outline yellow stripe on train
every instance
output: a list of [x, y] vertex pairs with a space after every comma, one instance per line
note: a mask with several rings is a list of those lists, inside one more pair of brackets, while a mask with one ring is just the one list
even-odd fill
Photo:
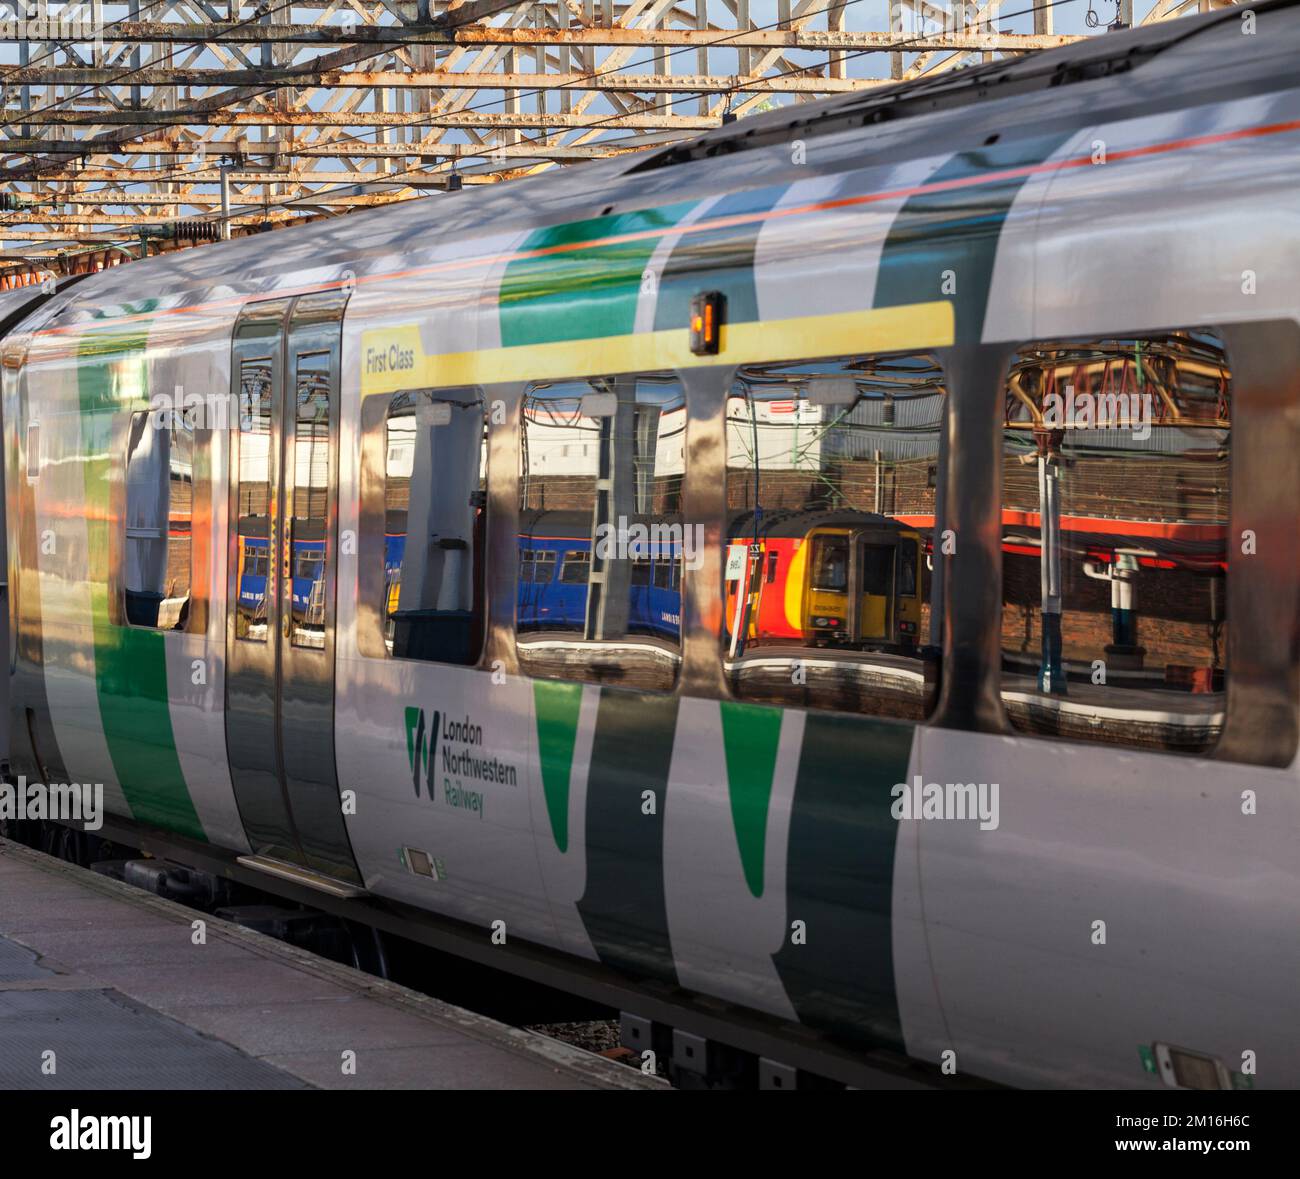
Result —
[[696, 356], [690, 350], [687, 327], [631, 335], [527, 345], [483, 351], [425, 355], [416, 324], [366, 330], [361, 336], [361, 394], [393, 393], [404, 389], [446, 387], [690, 368], [710, 365], [770, 362], [849, 354], [907, 351], [951, 346], [954, 333], [954, 311], [950, 301], [934, 301], [827, 315], [723, 325], [718, 356]]

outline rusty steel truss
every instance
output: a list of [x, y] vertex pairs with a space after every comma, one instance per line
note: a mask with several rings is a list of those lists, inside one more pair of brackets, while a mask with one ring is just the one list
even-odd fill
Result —
[[[796, 103], [1076, 41], [1054, 30], [1054, 14], [1096, 9], [1100, 20], [1132, 22], [1133, 0], [545, 0], [68, 0], [0, 0], [0, 78], [3, 86], [0, 287], [25, 283], [45, 272], [95, 269], [144, 254], [410, 198], [434, 189], [495, 182], [548, 168], [680, 139], [774, 104]], [[1224, 5], [1226, 0], [1158, 0], [1146, 21]]]

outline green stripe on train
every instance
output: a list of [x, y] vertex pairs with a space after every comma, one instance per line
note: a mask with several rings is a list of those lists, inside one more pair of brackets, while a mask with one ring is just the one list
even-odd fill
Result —
[[[661, 240], [694, 206], [695, 202], [683, 202], [663, 207], [587, 219], [532, 232], [520, 247], [521, 252], [550, 251], [507, 264], [499, 294], [501, 344], [508, 347], [632, 334], [646, 264]], [[601, 242], [579, 250], [564, 248], [589, 242]], [[631, 241], [608, 240], [635, 234]]]
[[584, 893], [577, 906], [589, 938], [603, 964], [639, 977], [652, 976], [675, 986], [678, 980], [670, 942], [665, 891], [664, 821], [679, 703], [677, 697], [647, 695], [601, 688], [587, 786], [585, 828], [587, 875]]
[[[1000, 234], [1012, 204], [1028, 177], [1022, 174], [977, 184], [945, 189], [924, 188], [906, 200], [893, 221], [882, 251], [872, 307], [904, 305], [952, 293], [955, 321], [955, 337], [957, 344], [975, 344], [981, 339]], [[1041, 163], [1062, 144], [1067, 136], [1057, 133], [1009, 141], [953, 155], [926, 182], [932, 187], [985, 174], [1011, 171]]]
[[783, 715], [782, 709], [722, 700], [720, 712], [732, 820], [745, 879], [751, 894], [757, 898], [763, 894], [767, 824]]
[[[759, 313], [754, 263], [758, 239], [764, 222], [750, 221], [698, 230], [682, 236], [671, 251], [658, 282], [654, 322], [655, 330], [671, 330], [688, 326], [691, 299], [702, 290], [719, 291], [726, 297], [725, 320], [732, 324], [758, 321]], [[703, 222], [770, 212], [787, 190], [786, 184], [725, 195], [702, 214]]]
[[[851, 1038], [904, 1050], [892, 955], [892, 884], [898, 826], [891, 814], [893, 785], [906, 781], [914, 730], [909, 724], [812, 711], [808, 712], [792, 807], [787, 858], [787, 918], [804, 923], [806, 937], [800, 944], [790, 940], [772, 957], [787, 993], [801, 1021]], [[897, 214], [882, 249], [872, 307], [894, 306], [934, 297], [945, 277], [952, 277], [957, 343], [974, 344], [981, 338], [1000, 235], [1007, 214], [1026, 177], [1014, 176], [988, 184], [920, 193], [908, 199]], [[1062, 135], [1045, 135], [954, 155], [929, 179], [932, 185], [1037, 163], [1049, 156], [1063, 140]]]
[[789, 929], [785, 946], [772, 957], [783, 985], [801, 1022], [856, 1039], [904, 1050], [892, 957], [892, 886], [898, 825], [891, 815], [892, 786], [906, 779], [914, 727], [848, 715], [808, 712], [792, 805], [786, 870], [787, 920], [804, 922], [806, 939], [796, 944]]
[[537, 680], [533, 684], [540, 767], [544, 797], [552, 834], [559, 852], [567, 853], [569, 840], [569, 802], [572, 765], [583, 692], [582, 684]]
[[78, 350], [78, 382], [88, 544], [88, 574], [90, 578], [96, 686], [104, 734], [115, 772], [134, 819], [203, 841], [207, 841], [180, 767], [170, 716], [164, 637], [159, 631], [117, 625], [110, 618], [108, 594], [112, 520], [110, 496], [115, 470], [125, 461], [112, 444], [114, 417], [148, 403], [146, 332], [92, 332], [82, 337]]

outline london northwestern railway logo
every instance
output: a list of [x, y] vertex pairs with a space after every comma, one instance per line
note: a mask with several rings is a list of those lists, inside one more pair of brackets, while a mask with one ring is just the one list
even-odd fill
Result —
[[483, 728], [468, 716], [456, 720], [436, 709], [427, 714], [423, 707], [409, 706], [405, 710], [406, 747], [413, 788], [417, 799], [423, 789], [430, 801], [444, 803], [451, 808], [471, 812], [483, 819], [486, 801], [483, 785], [517, 786], [517, 771], [514, 765], [484, 751]]

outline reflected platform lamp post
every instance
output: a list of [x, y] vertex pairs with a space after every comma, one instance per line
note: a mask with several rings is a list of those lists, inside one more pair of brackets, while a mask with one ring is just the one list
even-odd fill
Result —
[[1111, 563], [1104, 567], [1095, 562], [1084, 562], [1084, 574], [1094, 580], [1109, 581], [1111, 590], [1112, 643], [1105, 648], [1107, 660], [1117, 667], [1141, 668], [1145, 651], [1138, 643], [1138, 619], [1136, 609], [1136, 580], [1139, 570], [1138, 554], [1117, 549]]

